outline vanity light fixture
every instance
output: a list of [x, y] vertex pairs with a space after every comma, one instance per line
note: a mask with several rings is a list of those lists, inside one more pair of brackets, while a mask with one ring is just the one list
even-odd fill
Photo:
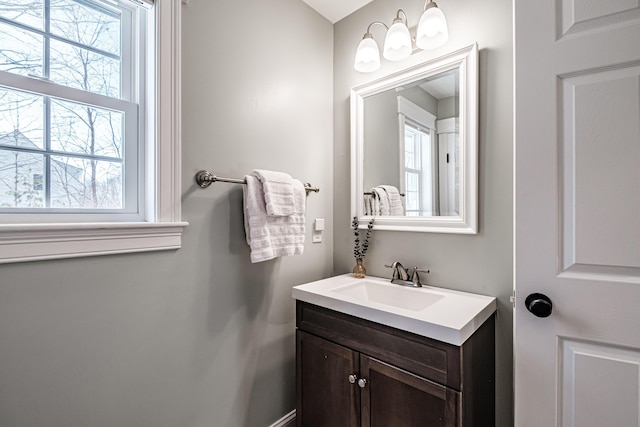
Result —
[[424, 11], [418, 25], [416, 40], [416, 45], [422, 49], [434, 49], [443, 45], [448, 39], [448, 27], [444, 14], [433, 0], [429, 0], [429, 4], [425, 2]]
[[[390, 61], [399, 61], [408, 58], [412, 52], [412, 42], [408, 27], [407, 26], [407, 18], [405, 12], [400, 8], [391, 26], [388, 30], [385, 37], [383, 52], [384, 58]], [[402, 13], [404, 20], [399, 16]]]
[[354, 67], [357, 71], [365, 73], [376, 71], [380, 66], [380, 57], [379, 48], [370, 31], [372, 26], [378, 24], [384, 26], [387, 30], [388, 28], [383, 22], [374, 22], [368, 25], [367, 31], [358, 46], [355, 57]]
[[[387, 30], [384, 41], [383, 54], [384, 58], [390, 61], [398, 61], [408, 58], [413, 50], [412, 42], [408, 27], [407, 17], [405, 11], [399, 8], [390, 28], [382, 22], [374, 22], [369, 25], [366, 32], [357, 48], [353, 67], [358, 71], [364, 73], [376, 71], [380, 66], [380, 53], [379, 48], [370, 31], [372, 26], [377, 24], [384, 26]], [[448, 28], [444, 14], [433, 0], [425, 0], [423, 12], [418, 25], [416, 39], [416, 46], [421, 49], [434, 49], [444, 44], [448, 38]]]

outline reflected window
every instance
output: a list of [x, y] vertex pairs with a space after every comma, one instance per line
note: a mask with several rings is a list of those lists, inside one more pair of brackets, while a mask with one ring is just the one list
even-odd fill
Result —
[[417, 124], [405, 118], [404, 131], [404, 177], [405, 211], [407, 216], [431, 215], [434, 210], [434, 194], [432, 182], [434, 174], [432, 135], [433, 131]]

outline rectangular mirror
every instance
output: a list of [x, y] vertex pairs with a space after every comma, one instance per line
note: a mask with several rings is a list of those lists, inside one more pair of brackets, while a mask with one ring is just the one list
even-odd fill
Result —
[[351, 206], [352, 216], [358, 216], [361, 225], [366, 225], [371, 217], [376, 217], [376, 229], [389, 230], [477, 234], [477, 157], [478, 49], [476, 44], [354, 88], [351, 92]]

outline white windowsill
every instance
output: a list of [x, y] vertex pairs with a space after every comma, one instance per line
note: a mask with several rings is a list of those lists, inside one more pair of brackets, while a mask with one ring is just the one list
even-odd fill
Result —
[[115, 254], [176, 249], [180, 248], [183, 229], [189, 224], [185, 222], [165, 222], [163, 223], [122, 223], [56, 224], [4, 225], [0, 226], [0, 263], [9, 263]]

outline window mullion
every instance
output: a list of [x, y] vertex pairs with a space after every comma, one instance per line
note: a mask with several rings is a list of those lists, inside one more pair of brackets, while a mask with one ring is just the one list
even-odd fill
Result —
[[63, 156], [91, 160], [99, 161], [116, 162], [123, 163], [123, 157], [115, 157], [100, 155], [93, 155], [74, 152], [69, 152], [53, 150], [53, 149], [45, 151], [44, 149], [34, 148], [26, 148], [17, 146], [6, 145], [0, 144], [0, 150], [15, 151], [25, 153], [36, 154], [40, 154], [47, 153], [53, 156]]
[[44, 24], [43, 47], [43, 62], [44, 60], [43, 69], [43, 73], [45, 78], [50, 78], [50, 36], [49, 38], [50, 30], [50, 0], [45, 0], [44, 5]]
[[44, 112], [43, 116], [44, 150], [45, 151], [44, 158], [44, 200], [44, 207], [50, 207], [51, 195], [51, 158], [50, 154], [51, 146], [51, 104], [50, 97], [46, 96], [43, 97], [44, 105], [43, 104]]
[[[44, 207], [51, 207], [51, 156], [48, 154], [51, 148], [51, 102], [49, 96], [43, 96], [44, 105], [43, 124], [44, 160], [44, 177], [43, 181], [44, 197]], [[44, 27], [43, 46], [44, 50], [43, 55], [43, 71], [44, 77], [48, 79], [50, 76], [50, 50], [51, 40], [49, 36], [50, 32], [50, 18], [51, 14], [50, 9], [50, 0], [44, 0]]]

